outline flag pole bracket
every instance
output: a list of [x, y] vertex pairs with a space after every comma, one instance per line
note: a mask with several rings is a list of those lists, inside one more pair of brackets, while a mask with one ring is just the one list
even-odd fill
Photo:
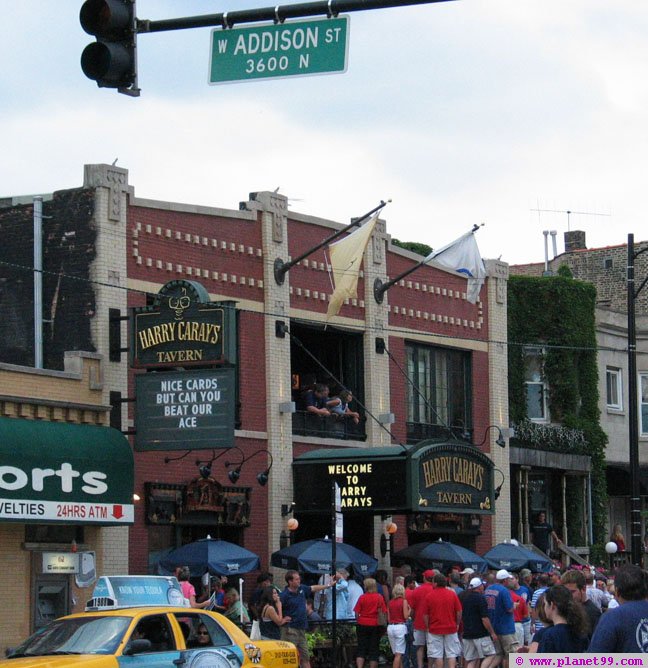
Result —
[[275, 280], [278, 285], [283, 285], [286, 273], [294, 266], [313, 253], [334, 241], [343, 234], [358, 226], [375, 213], [383, 208], [390, 200], [386, 202], [381, 200], [380, 204], [359, 218], [353, 219], [351, 223], [326, 238], [322, 242], [293, 259], [288, 262], [284, 262], [280, 257], [276, 258], [274, 262], [274, 276]]
[[287, 271], [289, 269], [281, 258], [277, 257], [274, 262], [274, 277], [277, 285], [283, 285]]
[[377, 304], [382, 304], [383, 300], [387, 287], [380, 278], [376, 278], [374, 282], [373, 291], [374, 289], [374, 297]]

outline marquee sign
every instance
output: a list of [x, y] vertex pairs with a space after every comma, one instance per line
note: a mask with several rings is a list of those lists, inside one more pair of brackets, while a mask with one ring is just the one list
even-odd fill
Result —
[[135, 427], [136, 431], [135, 449], [139, 451], [150, 450], [201, 449], [226, 448], [234, 446], [235, 395], [234, 368], [227, 368], [192, 370], [177, 372], [154, 372], [135, 375], [137, 403]]
[[331, 490], [334, 481], [340, 486], [342, 512], [364, 512], [368, 514], [419, 513], [494, 514], [493, 477], [493, 462], [477, 448], [460, 442], [429, 441], [410, 446], [387, 446], [368, 448], [327, 449], [306, 453], [293, 461], [294, 497], [298, 513], [317, 512], [330, 512], [332, 505]]
[[419, 512], [441, 512], [489, 514], [494, 512], [493, 475], [493, 462], [479, 450], [472, 446], [452, 442], [422, 447], [413, 454], [417, 481], [413, 488], [418, 497], [413, 500], [413, 506]]
[[111, 525], [132, 524], [134, 520], [133, 489], [133, 454], [127, 439], [119, 431], [106, 427], [0, 417], [0, 522], [87, 524]]
[[[393, 457], [378, 454], [381, 448], [372, 448], [364, 451], [365, 457], [348, 459], [339, 456], [334, 459], [325, 459], [321, 461], [294, 460], [294, 498], [299, 512], [330, 510], [332, 504], [331, 491], [333, 482], [337, 482], [340, 488], [340, 511], [345, 512], [366, 512], [373, 514], [388, 512], [406, 511], [408, 506], [406, 490], [407, 468], [405, 459], [395, 448]], [[377, 456], [365, 456], [375, 452]], [[340, 455], [341, 451], [333, 451]]]
[[236, 335], [233, 303], [211, 303], [206, 289], [199, 283], [193, 281], [175, 280], [164, 285], [156, 297], [153, 306], [133, 308], [131, 316], [131, 366], [137, 368], [204, 366], [236, 361]]

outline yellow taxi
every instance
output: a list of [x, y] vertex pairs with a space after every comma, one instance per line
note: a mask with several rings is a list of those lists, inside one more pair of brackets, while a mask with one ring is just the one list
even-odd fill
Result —
[[240, 668], [244, 667], [271, 668], [299, 666], [297, 647], [288, 642], [269, 640], [252, 640], [236, 625], [220, 614], [200, 609], [162, 605], [147, 605], [148, 601], [136, 607], [119, 607], [116, 600], [109, 601], [109, 605], [90, 605], [91, 611], [69, 615], [50, 622], [8, 653], [7, 659], [0, 661], [2, 668], [65, 668], [79, 665], [83, 668], [177, 668]]

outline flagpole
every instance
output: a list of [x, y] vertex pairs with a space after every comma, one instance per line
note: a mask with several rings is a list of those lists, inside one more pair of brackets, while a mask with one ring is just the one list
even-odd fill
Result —
[[288, 262], [283, 262], [282, 258], [276, 258], [274, 264], [274, 276], [278, 285], [282, 285], [284, 281], [286, 273], [299, 262], [318, 250], [329, 244], [340, 236], [354, 227], [359, 225], [374, 214], [383, 208], [390, 200], [386, 202], [381, 200], [380, 204], [362, 216], [352, 221], [351, 223], [324, 240], [321, 243], [292, 260]]
[[[428, 262], [429, 260], [425, 258], [414, 266], [406, 270], [393, 279], [383, 283], [380, 278], [376, 278], [374, 282], [374, 298], [379, 305], [383, 302], [385, 292], [398, 282]], [[481, 227], [475, 223], [471, 231], [473, 234]]]

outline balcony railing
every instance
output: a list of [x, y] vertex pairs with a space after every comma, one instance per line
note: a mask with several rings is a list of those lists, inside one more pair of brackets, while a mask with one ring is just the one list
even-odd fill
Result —
[[[452, 439], [456, 438], [464, 442], [470, 443], [472, 440], [472, 429], [466, 430], [462, 427], [455, 426], [449, 427], [443, 425], [417, 422], [406, 422], [407, 436], [407, 444], [415, 444], [422, 440], [433, 439]], [[465, 439], [466, 434], [470, 436], [469, 440]]]
[[589, 454], [584, 432], [579, 429], [566, 427], [562, 425], [544, 424], [538, 424], [528, 420], [524, 420], [514, 425], [515, 437], [511, 439], [511, 445], [523, 448], [548, 450], [565, 453], [578, 454]]
[[364, 441], [366, 438], [365, 423], [361, 418], [360, 424], [355, 424], [353, 420], [347, 417], [327, 416], [321, 416], [305, 411], [296, 411], [292, 417], [292, 430], [294, 435], [298, 435], [323, 438], [331, 438], [345, 440], [360, 440]]

